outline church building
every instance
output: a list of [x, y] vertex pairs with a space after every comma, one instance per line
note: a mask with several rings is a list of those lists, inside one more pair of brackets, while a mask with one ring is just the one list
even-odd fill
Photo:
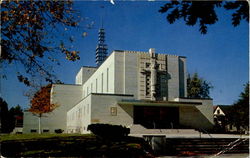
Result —
[[[102, 123], [121, 125], [128, 127], [138, 127], [144, 129], [180, 129], [184, 128], [195, 129], [201, 128], [210, 130], [213, 126], [213, 106], [212, 99], [193, 99], [187, 98], [187, 78], [186, 57], [180, 56], [157, 53], [154, 48], [150, 48], [148, 52], [131, 51], [123, 50], [115, 50], [107, 57], [107, 46], [105, 43], [105, 34], [104, 29], [99, 29], [99, 41], [96, 50], [96, 67], [85, 66], [81, 67], [75, 78], [75, 84], [70, 85], [64, 84], [53, 84], [51, 91], [51, 102], [59, 105], [59, 107], [42, 119], [42, 130], [51, 133], [58, 129], [62, 129], [66, 133], [88, 133], [87, 128], [89, 124]], [[37, 119], [31, 113], [26, 112], [24, 118], [24, 133], [34, 132], [38, 130]]]

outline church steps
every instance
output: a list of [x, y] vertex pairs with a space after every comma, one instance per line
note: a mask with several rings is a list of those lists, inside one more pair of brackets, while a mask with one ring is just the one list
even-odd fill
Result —
[[[181, 138], [167, 138], [167, 146], [171, 146], [171, 153], [175, 155], [180, 155], [184, 153], [191, 153], [200, 155], [205, 154], [215, 154], [225, 149], [229, 149], [228, 144], [238, 139], [226, 138], [211, 138], [207, 139], [193, 138], [189, 138], [185, 139]], [[231, 149], [225, 152], [225, 154], [230, 153], [249, 153], [249, 138], [248, 140], [243, 142]]]
[[147, 129], [140, 125], [135, 124], [137, 125], [132, 125], [130, 128], [130, 134], [139, 134], [143, 135], [148, 134], [194, 134], [198, 135], [199, 133], [199, 132], [193, 129]]

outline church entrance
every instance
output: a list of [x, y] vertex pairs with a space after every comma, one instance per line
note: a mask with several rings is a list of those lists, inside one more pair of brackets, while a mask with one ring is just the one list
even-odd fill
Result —
[[134, 106], [134, 124], [140, 124], [149, 129], [167, 129], [178, 128], [179, 124], [179, 108], [177, 107], [165, 107], [147, 106]]

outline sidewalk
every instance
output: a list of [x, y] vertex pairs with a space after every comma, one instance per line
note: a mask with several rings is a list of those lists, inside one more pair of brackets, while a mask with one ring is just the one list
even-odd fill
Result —
[[150, 136], [148, 135], [157, 136], [163, 136], [165, 135], [167, 139], [168, 138], [249, 138], [249, 135], [244, 135], [228, 134], [202, 134], [204, 133], [198, 134], [196, 133], [192, 134], [189, 133], [189, 134], [178, 133], [174, 134], [170, 133], [172, 134], [130, 134], [129, 136], [142, 137], [145, 135]]

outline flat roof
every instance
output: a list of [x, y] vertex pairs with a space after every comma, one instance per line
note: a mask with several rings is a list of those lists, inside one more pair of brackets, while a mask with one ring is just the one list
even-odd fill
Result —
[[118, 103], [118, 104], [123, 105], [128, 105], [145, 106], [171, 106], [175, 107], [173, 106], [195, 106], [202, 105], [202, 102], [186, 102], [170, 101], [153, 101], [137, 100], [123, 100], [119, 102]]
[[123, 96], [132, 97], [135, 95], [131, 94], [118, 94], [114, 93], [116, 94], [110, 93], [90, 93], [93, 95], [100, 95], [113, 96]]

